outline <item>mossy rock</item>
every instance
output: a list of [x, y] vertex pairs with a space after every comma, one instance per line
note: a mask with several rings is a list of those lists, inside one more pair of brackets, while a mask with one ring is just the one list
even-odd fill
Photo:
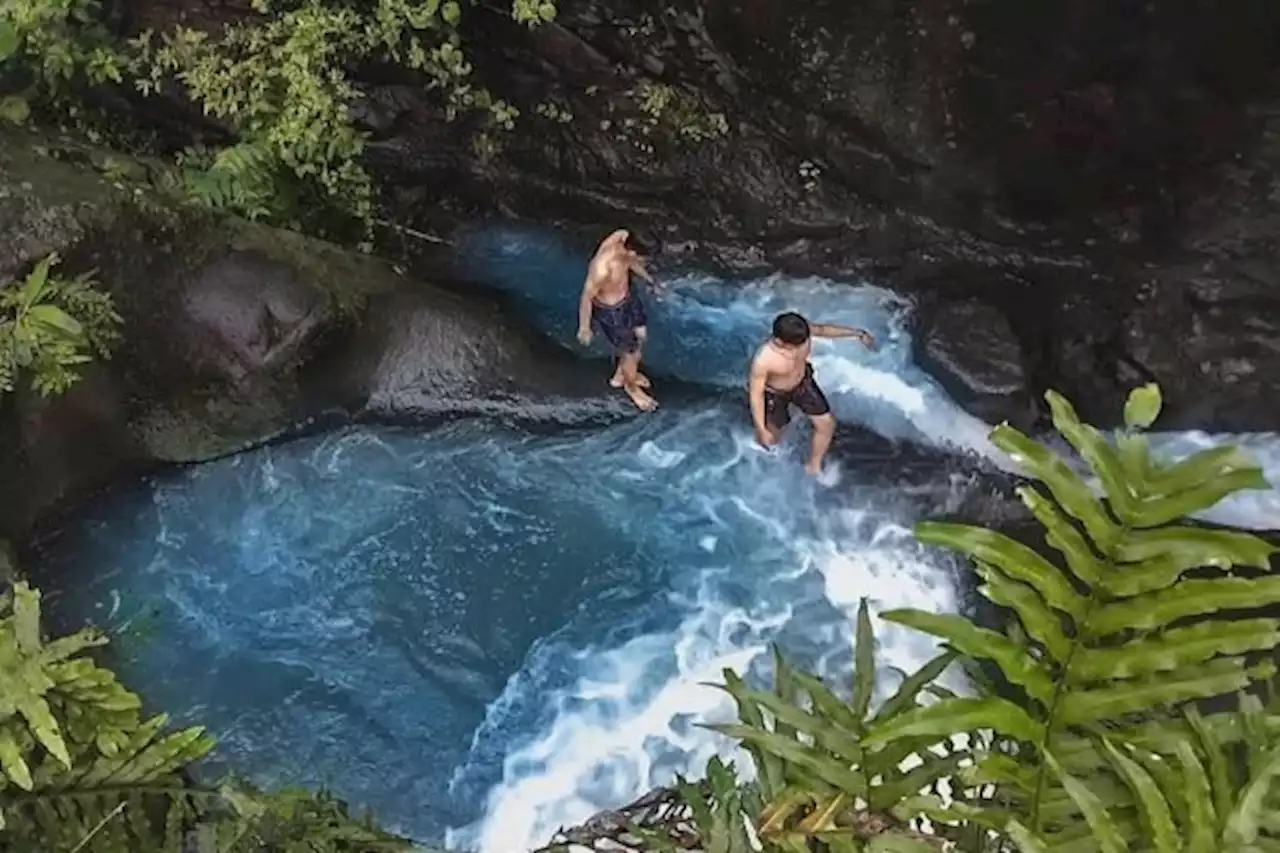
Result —
[[358, 317], [369, 296], [399, 288], [403, 281], [387, 264], [303, 236], [220, 215], [172, 196], [158, 178], [165, 167], [20, 129], [3, 128], [0, 137], [0, 282], [18, 277], [52, 251], [61, 256], [61, 269], [70, 274], [94, 270], [100, 286], [111, 292], [122, 318], [123, 341], [108, 363], [89, 370], [84, 380], [62, 397], [50, 401], [24, 390], [0, 399], [0, 531], [21, 530], [46, 507], [68, 500], [108, 481], [124, 467], [169, 462], [196, 462], [222, 456], [278, 436], [315, 407], [314, 388], [306, 373], [309, 362]]

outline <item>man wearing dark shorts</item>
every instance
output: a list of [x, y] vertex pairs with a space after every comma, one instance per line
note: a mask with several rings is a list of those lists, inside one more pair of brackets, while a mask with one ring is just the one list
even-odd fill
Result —
[[752, 362], [749, 377], [749, 401], [757, 441], [764, 447], [776, 446], [791, 418], [790, 408], [794, 406], [811, 419], [814, 429], [809, 458], [804, 468], [811, 474], [818, 474], [834, 435], [835, 423], [828, 401], [815, 379], [810, 357], [813, 337], [832, 338], [855, 338], [868, 348], [874, 347], [874, 337], [868, 331], [832, 324], [811, 324], [800, 314], [789, 312], [777, 316], [773, 322], [772, 337], [758, 351]]
[[590, 263], [578, 307], [578, 341], [585, 345], [590, 343], [595, 333], [599, 333], [610, 345], [618, 358], [617, 367], [608, 384], [623, 391], [642, 412], [657, 409], [657, 402], [647, 391], [651, 386], [649, 379], [639, 372], [639, 366], [648, 331], [647, 313], [637, 294], [632, 290], [630, 277], [633, 272], [652, 284], [657, 285], [647, 271], [627, 230], [618, 230], [604, 239]]

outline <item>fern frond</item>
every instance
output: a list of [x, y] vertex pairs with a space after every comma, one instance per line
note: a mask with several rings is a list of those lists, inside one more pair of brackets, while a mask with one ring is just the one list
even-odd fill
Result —
[[[1262, 614], [1240, 619], [1238, 613], [1280, 603], [1280, 576], [1267, 574], [1277, 547], [1249, 533], [1174, 523], [1242, 489], [1267, 488], [1260, 470], [1236, 448], [1212, 449], [1170, 466], [1154, 459], [1140, 431], [1159, 414], [1158, 388], [1136, 390], [1125, 409], [1129, 429], [1112, 444], [1096, 429], [1081, 422], [1068, 402], [1055, 393], [1046, 394], [1056, 427], [1091, 468], [1104, 492], [1099, 499], [1063, 459], [1005, 424], [993, 431], [992, 442], [1011, 455], [1037, 485], [1022, 486], [1018, 494], [1045, 531], [1045, 543], [1062, 557], [1061, 566], [1001, 533], [967, 525], [926, 523], [916, 526], [920, 541], [966, 553], [974, 562], [984, 596], [1013, 613], [1017, 630], [1006, 636], [958, 616], [899, 609], [881, 617], [931, 634], [968, 659], [986, 661], [1002, 674], [1005, 686], [974, 698], [943, 696], [939, 702], [876, 724], [862, 737], [863, 748], [928, 737], [940, 740], [957, 731], [988, 728], [1012, 744], [999, 754], [976, 754], [965, 783], [999, 785], [1013, 811], [1004, 831], [1025, 849], [1120, 850], [1139, 836], [1158, 851], [1178, 849], [1170, 815], [1192, 811], [1190, 796], [1213, 790], [1215, 815], [1226, 806], [1222, 757], [1201, 738], [1201, 754], [1186, 751], [1194, 730], [1210, 731], [1197, 716], [1180, 725], [1162, 715], [1186, 703], [1231, 694], [1274, 677], [1277, 667], [1262, 654], [1280, 648], [1280, 620]], [[1262, 756], [1272, 721], [1255, 713], [1251, 730], [1234, 733], [1237, 741], [1252, 734], [1253, 754]], [[1143, 741], [1159, 733], [1160, 749]], [[1197, 814], [1207, 814], [1201, 798], [1194, 805]]]
[[[1168, 725], [1161, 741], [1164, 752], [1153, 752], [1149, 744], [1125, 732], [1090, 738], [1090, 748], [1104, 761], [1101, 769], [1071, 772], [1053, 753], [1045, 753], [1046, 764], [1056, 776], [1069, 802], [1057, 797], [1040, 814], [1046, 828], [1037, 835], [1027, 830], [1028, 836], [1048, 850], [1095, 850], [1105, 852], [1147, 849], [1185, 853], [1249, 853], [1280, 848], [1280, 795], [1275, 781], [1280, 774], [1280, 733], [1268, 720], [1256, 698], [1242, 697], [1240, 709], [1205, 720], [1191, 707], [1184, 712], [1186, 726]], [[1255, 733], [1230, 744], [1216, 737], [1223, 726]]]
[[281, 163], [273, 147], [261, 142], [246, 142], [220, 150], [206, 169], [188, 171], [187, 176], [187, 193], [194, 201], [213, 209], [230, 211], [251, 220], [263, 219], [285, 215], [287, 194], [283, 191], [281, 179]]
[[[928, 688], [956, 658], [954, 651], [945, 653], [902, 681], [896, 692], [877, 709], [872, 708], [876, 672], [874, 641], [866, 600], [861, 602], [857, 620], [854, 682], [849, 700], [843, 700], [820, 680], [795, 669], [775, 653], [773, 691], [752, 690], [733, 671], [726, 671], [724, 688], [737, 702], [741, 723], [709, 727], [740, 741], [756, 760], [761, 791], [768, 803], [757, 819], [757, 833], [775, 849], [804, 851], [812, 838], [833, 849], [916, 850], [924, 843], [931, 852], [938, 849], [932, 840], [922, 842], [892, 810], [905, 799], [936, 790], [938, 785], [958, 772], [968, 760], [967, 749], [952, 749], [931, 736], [913, 737], [912, 722], [928, 715], [931, 707], [923, 704]], [[875, 740], [874, 730], [887, 725], [902, 725], [901, 736], [888, 743]], [[972, 727], [963, 722], [948, 729], [948, 734], [963, 734], [982, 727], [975, 716]]]

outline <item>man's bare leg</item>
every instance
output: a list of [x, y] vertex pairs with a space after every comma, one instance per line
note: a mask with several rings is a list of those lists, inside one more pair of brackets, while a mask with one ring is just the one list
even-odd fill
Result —
[[[637, 349], [635, 353], [635, 383], [639, 388], [646, 389], [651, 387], [651, 381], [638, 370], [643, 348], [647, 341], [647, 327], [638, 327], [635, 331], [637, 342]], [[624, 365], [626, 354], [620, 357], [614, 374], [610, 381], [610, 385], [615, 388], [625, 388], [625, 372]]]
[[638, 371], [641, 355], [638, 350], [637, 352], [624, 354], [620, 360], [620, 369], [622, 376], [622, 389], [639, 409], [646, 412], [655, 410], [658, 405], [656, 400], [645, 391], [638, 381]]
[[816, 475], [820, 473], [822, 464], [832, 442], [836, 424], [834, 416], [828, 412], [827, 414], [811, 417], [813, 429], [810, 457], [804, 468], [809, 474]]
[[[613, 375], [609, 381], [610, 386], [614, 388], [621, 389], [624, 384], [622, 361], [619, 358], [617, 366]], [[640, 388], [647, 389], [651, 388], [651, 381], [644, 374], [637, 371], [636, 376], [637, 384]]]

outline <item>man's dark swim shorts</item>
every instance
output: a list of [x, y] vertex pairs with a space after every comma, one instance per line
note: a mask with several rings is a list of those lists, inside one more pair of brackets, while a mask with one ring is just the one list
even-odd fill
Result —
[[805, 376], [797, 386], [787, 391], [782, 391], [766, 388], [764, 396], [766, 423], [775, 430], [780, 430], [787, 426], [791, 418], [789, 408], [793, 405], [800, 409], [804, 414], [811, 417], [824, 415], [830, 413], [830, 406], [823, 392], [816, 382], [811, 364], [806, 364]]
[[647, 327], [647, 314], [643, 304], [633, 291], [620, 302], [614, 305], [606, 305], [593, 301], [592, 324], [594, 330], [605, 338], [618, 354], [628, 354], [638, 352], [642, 343], [635, 330]]

